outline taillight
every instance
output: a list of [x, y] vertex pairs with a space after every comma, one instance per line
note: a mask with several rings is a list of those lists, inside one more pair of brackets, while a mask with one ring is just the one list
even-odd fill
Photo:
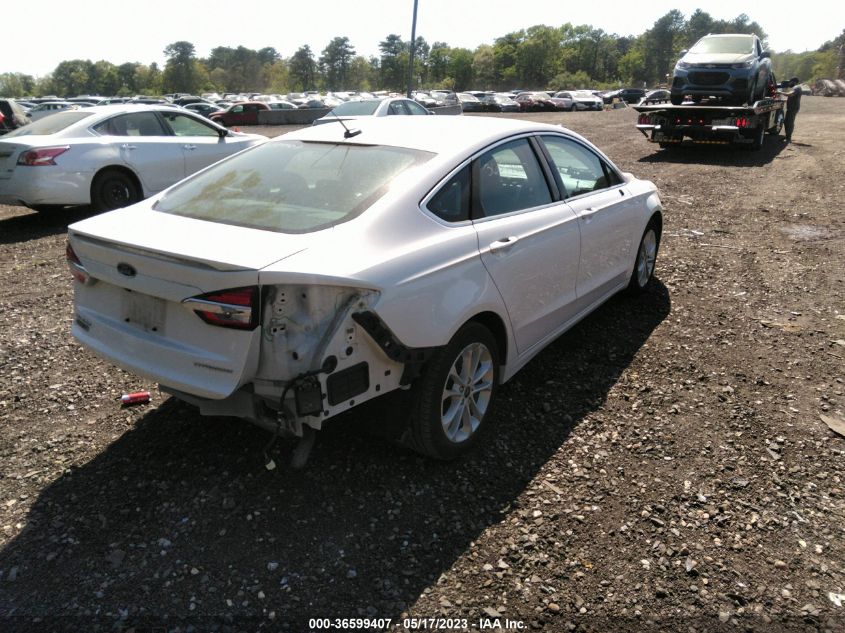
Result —
[[20, 154], [17, 164], [27, 166], [44, 166], [55, 165], [55, 158], [69, 150], [70, 146], [39, 148], [28, 150]]
[[254, 329], [258, 324], [259, 311], [258, 306], [259, 290], [256, 286], [217, 291], [186, 299], [181, 303], [192, 310], [205, 322], [215, 326], [247, 330]]
[[94, 281], [88, 273], [81, 261], [74, 251], [69, 241], [66, 246], [66, 258], [69, 269], [73, 277], [79, 282], [84, 285], [91, 285]]

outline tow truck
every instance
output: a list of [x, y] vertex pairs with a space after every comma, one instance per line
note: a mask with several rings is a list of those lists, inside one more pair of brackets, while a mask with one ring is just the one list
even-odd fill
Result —
[[736, 106], [721, 105], [717, 100], [686, 101], [678, 106], [667, 102], [644, 101], [632, 107], [639, 113], [637, 127], [650, 142], [657, 143], [663, 148], [679, 145], [687, 139], [696, 144], [744, 145], [758, 151], [762, 146], [765, 134], [776, 135], [780, 133], [784, 120], [786, 97], [779, 92], [748, 105]]

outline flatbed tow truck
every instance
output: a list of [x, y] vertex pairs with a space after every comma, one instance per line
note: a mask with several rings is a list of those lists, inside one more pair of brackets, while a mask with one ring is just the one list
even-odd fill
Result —
[[632, 107], [639, 113], [637, 127], [650, 142], [657, 143], [663, 148], [681, 145], [686, 138], [695, 144], [743, 145], [758, 151], [762, 146], [765, 134], [776, 135], [780, 133], [784, 121], [786, 97], [778, 92], [775, 96], [763, 98], [752, 105], [733, 106], [719, 105], [718, 101], [710, 102], [706, 100], [696, 103], [688, 101], [676, 106], [668, 102], [642, 102]]

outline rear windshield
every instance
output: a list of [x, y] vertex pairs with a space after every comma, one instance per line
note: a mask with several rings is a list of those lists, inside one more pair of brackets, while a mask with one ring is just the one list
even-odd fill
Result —
[[376, 110], [381, 101], [379, 100], [367, 100], [363, 101], [353, 101], [345, 102], [335, 107], [330, 115], [333, 114], [350, 116], [361, 115], [372, 115]]
[[291, 140], [266, 143], [219, 163], [176, 186], [154, 205], [154, 209], [166, 213], [220, 223], [288, 233], [303, 233], [316, 231], [350, 220], [368, 208], [385, 193], [392, 180], [407, 169], [425, 162], [432, 157], [431, 153], [397, 147], [304, 142]]
[[740, 36], [710, 37], [701, 38], [688, 52], [695, 53], [714, 53], [737, 54], [749, 54], [754, 52], [753, 43], [753, 37], [742, 35]]
[[46, 135], [56, 133], [89, 116], [93, 113], [75, 110], [74, 111], [58, 112], [37, 120], [14, 131], [4, 136], [4, 138], [19, 137], [33, 135]]

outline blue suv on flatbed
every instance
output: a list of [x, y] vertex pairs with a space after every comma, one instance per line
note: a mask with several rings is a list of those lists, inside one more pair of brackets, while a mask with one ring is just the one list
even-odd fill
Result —
[[767, 86], [774, 83], [770, 54], [764, 50], [758, 36], [750, 34], [711, 34], [700, 39], [690, 50], [685, 52], [675, 66], [670, 98], [673, 104], [680, 105], [686, 96], [692, 97], [693, 101], [699, 101], [703, 98], [717, 97], [732, 105], [751, 104], [767, 95]]

